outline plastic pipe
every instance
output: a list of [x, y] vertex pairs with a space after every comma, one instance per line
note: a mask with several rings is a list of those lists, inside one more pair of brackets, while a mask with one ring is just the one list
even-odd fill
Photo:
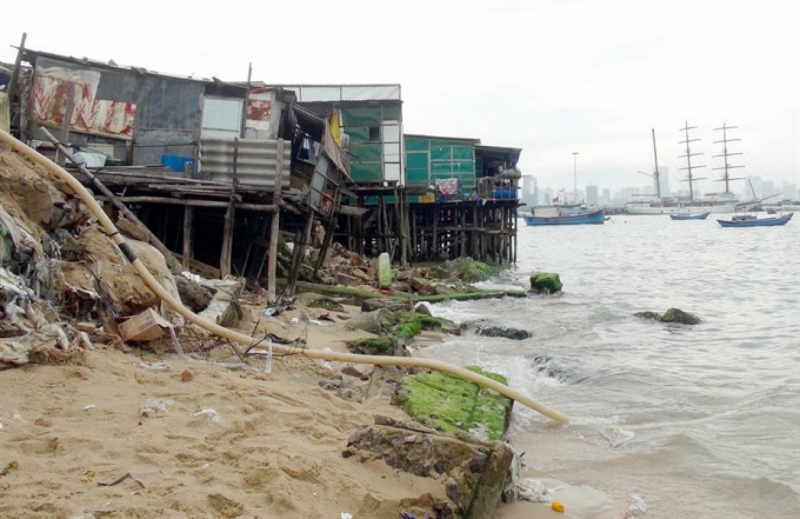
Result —
[[[136, 273], [154, 293], [188, 321], [217, 336], [245, 345], [251, 345], [253, 338], [204, 319], [191, 311], [164, 289], [138, 258], [90, 192], [71, 174], [44, 156], [4, 131], [0, 129], [0, 141], [38, 165], [44, 168], [61, 180], [83, 201], [102, 226], [122, 253], [130, 262]], [[273, 353], [301, 355], [313, 359], [328, 360], [358, 364], [428, 368], [447, 373], [491, 389], [557, 422], [566, 422], [570, 419], [565, 415], [538, 402], [517, 390], [484, 376], [460, 367], [436, 360], [419, 358], [365, 355], [318, 350], [302, 349], [273, 344]]]

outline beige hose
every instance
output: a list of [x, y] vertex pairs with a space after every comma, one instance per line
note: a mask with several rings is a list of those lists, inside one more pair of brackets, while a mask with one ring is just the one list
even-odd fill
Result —
[[[55, 163], [1, 129], [0, 141], [47, 170], [66, 183], [81, 199], [98, 220], [115, 244], [131, 263], [135, 271], [153, 292], [188, 321], [201, 327], [213, 334], [249, 346], [253, 341], [251, 337], [218, 325], [202, 318], [184, 306], [162, 287], [136, 256], [123, 237], [90, 192], [74, 177]], [[363, 355], [320, 350], [300, 349], [279, 345], [273, 345], [273, 351], [279, 354], [300, 354], [309, 358], [372, 365], [384, 365], [428, 368], [447, 373], [489, 388], [542, 414], [558, 422], [568, 422], [568, 417], [501, 383], [463, 368], [440, 361], [429, 359], [402, 357]]]

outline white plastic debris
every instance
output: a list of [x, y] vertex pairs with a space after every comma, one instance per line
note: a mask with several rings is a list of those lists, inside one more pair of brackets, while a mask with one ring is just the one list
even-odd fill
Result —
[[90, 404], [83, 407], [83, 411], [88, 412], [92, 412], [95, 410], [96, 406], [94, 404]]
[[212, 409], [204, 409], [194, 414], [191, 416], [196, 417], [201, 416], [205, 416], [208, 422], [219, 422], [221, 419], [220, 415], [216, 411]]
[[341, 515], [341, 519], [353, 519], [353, 515], [347, 512], [342, 512]]
[[169, 408], [173, 405], [174, 401], [167, 399], [162, 399], [150, 398], [140, 407], [140, 414], [148, 418], [153, 417], [159, 418], [167, 415]]

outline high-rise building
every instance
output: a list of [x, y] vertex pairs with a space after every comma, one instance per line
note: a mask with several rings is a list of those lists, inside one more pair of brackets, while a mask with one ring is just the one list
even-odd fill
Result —
[[589, 205], [598, 205], [599, 201], [598, 192], [598, 186], [589, 184], [591, 185], [586, 186], [586, 203]]
[[546, 205], [548, 206], [553, 204], [553, 196], [554, 198], [553, 190], [549, 188], [546, 188], [542, 193], [542, 199], [541, 201], [542, 205]]
[[602, 196], [600, 202], [601, 205], [609, 205], [611, 202], [611, 194], [610, 189], [606, 188], [604, 188], [602, 192]]
[[796, 200], [800, 199], [800, 194], [798, 190], [797, 184], [785, 181], [784, 181], [781, 188], [782, 194], [782, 199], [787, 199]]

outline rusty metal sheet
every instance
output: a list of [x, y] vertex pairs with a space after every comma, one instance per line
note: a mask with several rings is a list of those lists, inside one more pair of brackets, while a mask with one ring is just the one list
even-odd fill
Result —
[[132, 139], [136, 114], [136, 105], [132, 103], [97, 98], [97, 91], [101, 76], [100, 71], [88, 70], [77, 70], [58, 67], [37, 68], [32, 89], [32, 114], [39, 122], [60, 127], [63, 123], [68, 102], [67, 98], [70, 84], [75, 84], [73, 103], [74, 107], [69, 125], [71, 130], [101, 135], [126, 140]]

